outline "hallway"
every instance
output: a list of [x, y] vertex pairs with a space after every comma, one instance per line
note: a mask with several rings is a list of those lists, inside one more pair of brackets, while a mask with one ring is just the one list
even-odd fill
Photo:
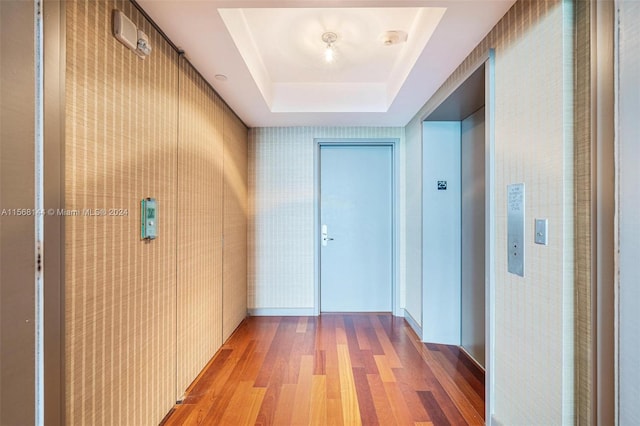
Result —
[[[47, 0], [1, 0], [0, 5], [0, 355], [0, 425], [313, 424], [505, 425], [640, 425], [640, 220], [640, 120], [640, 1], [481, 0], [475, 1], [349, 0], [333, 2], [306, 0]], [[331, 187], [323, 180], [323, 149], [329, 146], [391, 146], [392, 158], [343, 168], [371, 183], [359, 169], [393, 172], [375, 188], [391, 188], [383, 209], [347, 196], [326, 214]], [[360, 218], [339, 224], [354, 207], [372, 221], [376, 212], [390, 213], [392, 226], [364, 230]], [[328, 269], [342, 280], [326, 301], [329, 252], [340, 261]], [[365, 307], [338, 304], [361, 295], [382, 297]], [[337, 188], [356, 187], [352, 174], [333, 174]], [[316, 316], [321, 312], [374, 312]], [[483, 373], [462, 350], [487, 368]], [[380, 249], [380, 256], [367, 254], [363, 248]]]
[[422, 344], [404, 319], [385, 314], [330, 314], [317, 317], [248, 317], [240, 326], [187, 391], [183, 403], [174, 407], [163, 421], [163, 425], [261, 424], [294, 425], [354, 424], [375, 425], [468, 425], [484, 424], [484, 373], [454, 346]]

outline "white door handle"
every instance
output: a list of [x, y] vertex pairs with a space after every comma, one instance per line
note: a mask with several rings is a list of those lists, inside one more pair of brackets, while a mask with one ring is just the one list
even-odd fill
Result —
[[328, 241], [332, 241], [335, 239], [328, 236], [328, 232], [327, 225], [322, 225], [322, 246], [327, 246], [328, 242]]

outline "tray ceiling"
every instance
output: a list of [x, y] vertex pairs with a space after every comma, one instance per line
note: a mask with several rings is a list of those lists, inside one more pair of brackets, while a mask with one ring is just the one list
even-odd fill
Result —
[[[435, 91], [513, 4], [514, 0], [476, 1], [447, 0], [443, 1], [292, 1], [138, 0], [140, 4], [210, 83], [249, 126], [294, 126], [317, 125], [340, 126], [404, 126]], [[335, 59], [330, 63], [325, 62], [322, 34], [329, 31], [338, 35], [333, 47]], [[387, 31], [404, 31], [407, 35], [407, 41], [385, 46], [382, 35]], [[226, 75], [225, 82], [215, 76]]]

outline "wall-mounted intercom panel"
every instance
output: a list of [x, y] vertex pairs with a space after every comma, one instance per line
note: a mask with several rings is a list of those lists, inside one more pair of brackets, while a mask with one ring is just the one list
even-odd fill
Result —
[[141, 200], [141, 238], [144, 240], [154, 240], [157, 236], [157, 204], [155, 198], [145, 198]]

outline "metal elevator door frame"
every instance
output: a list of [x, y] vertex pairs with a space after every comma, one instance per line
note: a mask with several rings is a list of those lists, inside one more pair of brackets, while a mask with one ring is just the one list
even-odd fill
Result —
[[[483, 92], [481, 101], [485, 107], [485, 421], [487, 425], [494, 424], [493, 419], [495, 408], [495, 319], [496, 231], [495, 142], [495, 52], [494, 48], [490, 48], [470, 66], [466, 74], [459, 77], [459, 83], [451, 88], [441, 102], [426, 112], [422, 117], [422, 121], [459, 121], [470, 114], [460, 114], [461, 110], [457, 107], [464, 98], [468, 99], [467, 95], [461, 96], [459, 92], [467, 93], [466, 83], [471, 81], [473, 77], [480, 69], [484, 69], [484, 77], [481, 81]], [[423, 299], [422, 325], [424, 331], [424, 305], [425, 291], [423, 286], [422, 301]], [[470, 110], [470, 113], [477, 109], [478, 105]], [[475, 92], [475, 88], [471, 87], [471, 92]], [[422, 237], [424, 242], [424, 228]]]
[[399, 219], [400, 192], [399, 187], [399, 138], [315, 138], [314, 143], [314, 250], [314, 315], [320, 315], [321, 310], [320, 303], [320, 254], [321, 250], [320, 195], [320, 150], [322, 146], [342, 146], [346, 147], [387, 146], [391, 147], [392, 165], [392, 256], [391, 262], [392, 268], [392, 298], [391, 302], [392, 314], [396, 316], [401, 316], [399, 290], [399, 238], [400, 234]]

